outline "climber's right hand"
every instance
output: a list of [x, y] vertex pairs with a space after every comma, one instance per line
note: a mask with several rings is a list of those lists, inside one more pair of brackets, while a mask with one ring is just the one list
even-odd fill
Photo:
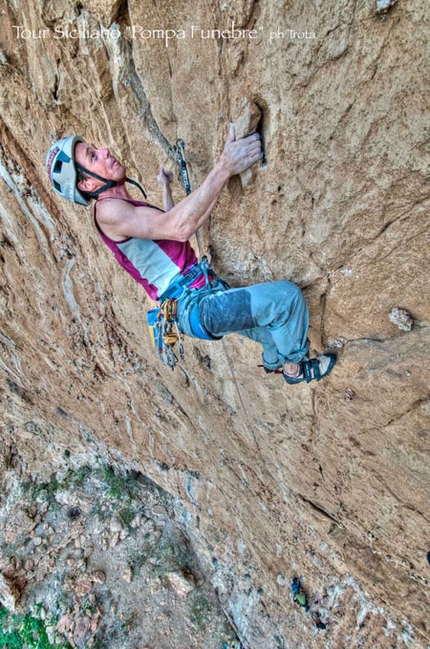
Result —
[[224, 169], [230, 177], [234, 175], [242, 172], [257, 162], [262, 160], [263, 155], [261, 144], [261, 137], [259, 133], [254, 133], [246, 137], [236, 140], [235, 135], [234, 125], [230, 124], [229, 134], [223, 151], [219, 163]]

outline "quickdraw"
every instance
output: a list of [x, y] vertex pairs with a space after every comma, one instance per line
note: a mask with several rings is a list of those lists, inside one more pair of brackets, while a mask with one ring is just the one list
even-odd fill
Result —
[[176, 316], [177, 312], [177, 299], [170, 299], [164, 301], [159, 308], [151, 309], [147, 314], [148, 325], [151, 339], [158, 356], [162, 363], [174, 370], [175, 367], [179, 360], [174, 351], [175, 344], [178, 343], [179, 356], [181, 360], [184, 358], [184, 349], [182, 339], [182, 335], [179, 329]]
[[[173, 148], [173, 153], [180, 167], [182, 179], [187, 196], [192, 192], [190, 180], [187, 165], [185, 158], [185, 144], [183, 139], [177, 138], [176, 144]], [[198, 229], [195, 234], [196, 240], [196, 245], [198, 256], [201, 259], [203, 247], [202, 236]]]
[[177, 159], [181, 169], [181, 174], [187, 196], [192, 192], [185, 158], [185, 142], [181, 139], [177, 139], [176, 144], [174, 148], [174, 153]]

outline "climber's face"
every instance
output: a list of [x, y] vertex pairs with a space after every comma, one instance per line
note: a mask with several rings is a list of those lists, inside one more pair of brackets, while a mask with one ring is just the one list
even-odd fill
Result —
[[[125, 175], [125, 167], [117, 160], [112, 156], [108, 148], [98, 149], [93, 145], [85, 142], [79, 142], [75, 148], [75, 161], [85, 168], [107, 180], [122, 180]], [[103, 185], [103, 182], [90, 176], [84, 181], [78, 182], [78, 189], [85, 192], [93, 192]]]

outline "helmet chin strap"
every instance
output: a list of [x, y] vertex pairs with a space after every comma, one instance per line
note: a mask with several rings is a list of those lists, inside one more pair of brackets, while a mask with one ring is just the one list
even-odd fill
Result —
[[83, 192], [92, 198], [96, 198], [103, 192], [113, 187], [122, 185], [128, 182], [134, 185], [139, 188], [145, 198], [148, 198], [146, 193], [138, 182], [131, 179], [125, 176], [120, 180], [116, 181], [116, 180], [107, 179], [87, 169], [78, 163], [75, 163], [77, 169], [105, 183], [103, 186], [93, 192]]

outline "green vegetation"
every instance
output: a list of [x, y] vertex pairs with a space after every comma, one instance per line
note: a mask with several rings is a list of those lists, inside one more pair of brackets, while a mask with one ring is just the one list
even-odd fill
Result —
[[138, 551], [129, 549], [127, 553], [127, 561], [128, 565], [132, 568], [135, 578], [139, 576], [142, 568], [147, 562], [150, 556], [150, 550], [149, 548], [145, 551], [140, 550]]
[[124, 508], [119, 512], [119, 516], [122, 521], [127, 527], [131, 532], [132, 529], [131, 524], [134, 518], [136, 513], [133, 509], [129, 508]]
[[45, 621], [28, 613], [26, 615], [12, 614], [7, 611], [4, 607], [0, 605], [0, 648], [9, 649], [72, 649], [70, 644], [65, 640], [60, 644], [51, 644], [48, 638]]
[[[79, 487], [83, 486], [91, 475], [92, 471], [91, 467], [87, 465], [80, 466], [76, 471], [69, 470], [66, 475], [65, 480], [66, 484], [72, 484]], [[69, 481], [67, 481], [69, 477]]]
[[55, 495], [59, 490], [71, 488], [71, 486], [78, 487], [82, 487], [90, 476], [92, 471], [90, 467], [86, 465], [76, 470], [69, 469], [65, 474], [62, 480], [58, 480], [55, 474], [52, 475], [50, 481], [41, 483], [32, 480], [28, 480], [23, 483], [23, 489], [25, 494], [29, 496], [32, 500], [39, 500], [46, 501], [52, 505], [55, 500]]
[[[140, 494], [142, 487], [137, 473], [133, 472], [123, 474], [117, 473], [110, 467], [106, 467], [97, 469], [93, 472], [93, 477], [99, 481], [104, 489], [104, 495], [106, 499], [111, 501], [117, 511], [120, 506], [118, 514], [121, 520], [128, 529], [129, 533], [136, 533], [135, 529], [130, 526], [138, 510], [134, 501]], [[103, 512], [100, 512], [101, 518], [103, 518]]]
[[112, 467], [106, 467], [96, 471], [97, 478], [107, 487], [105, 493], [106, 497], [116, 500], [125, 500], [129, 501], [138, 496], [141, 490], [141, 485], [137, 474], [133, 473], [122, 474], [116, 473]]
[[55, 498], [55, 494], [59, 488], [60, 484], [55, 476], [48, 482], [42, 483], [38, 483], [29, 479], [23, 483], [23, 489], [25, 494], [32, 500], [40, 500], [49, 502], [51, 505]]
[[130, 548], [127, 554], [127, 562], [132, 568], [135, 575], [139, 575], [143, 566], [151, 559], [151, 566], [150, 570], [152, 575], [162, 578], [167, 574], [171, 572], [178, 572], [182, 573], [193, 572], [193, 563], [191, 555], [185, 543], [180, 538], [172, 539], [169, 535], [165, 534], [164, 529], [161, 538], [155, 545], [150, 539], [151, 533], [145, 534], [145, 546], [138, 549], [134, 548]]
[[[130, 533], [136, 534], [137, 528], [132, 528], [131, 524], [136, 514], [144, 512], [144, 504], [141, 499], [142, 488], [149, 484], [155, 489], [155, 485], [135, 471], [121, 472], [115, 468], [101, 465], [93, 467], [85, 465], [76, 470], [71, 468], [60, 473], [52, 474], [45, 482], [29, 479], [22, 483], [24, 496], [28, 502], [46, 503], [51, 511], [62, 507], [56, 499], [59, 492], [68, 491], [75, 491], [77, 504], [79, 501], [79, 492], [87, 494], [99, 494], [90, 510], [90, 515], [96, 515], [103, 519], [109, 518], [114, 514], [119, 517]], [[57, 620], [56, 613], [67, 608], [69, 595], [62, 591], [59, 597], [54, 615], [55, 620], [42, 620], [38, 612], [28, 612], [24, 615], [10, 613], [0, 604], [0, 649], [72, 649], [66, 638], [61, 644], [51, 645], [45, 628], [56, 625]], [[189, 566], [190, 558], [182, 543], [175, 544], [170, 540], [161, 538], [161, 548], [154, 547], [154, 543], [148, 539], [143, 548], [128, 551], [128, 562], [136, 576], [151, 557], [156, 558], [156, 566], [151, 567], [151, 571], [163, 575], [170, 571], [185, 569]], [[20, 556], [23, 539], [18, 536], [15, 542], [1, 549], [4, 555], [13, 556]], [[137, 621], [135, 612], [131, 612], [117, 632], [133, 629]], [[85, 597], [81, 610], [94, 612], [97, 605]], [[157, 489], [160, 500], [168, 503], [166, 494], [161, 490]], [[79, 506], [68, 508], [68, 513], [71, 518], [75, 517], [72, 510], [76, 508], [79, 517]], [[96, 649], [100, 633], [98, 633], [94, 647]], [[101, 642], [100, 647], [108, 645]]]
[[136, 472], [117, 473], [112, 467], [91, 467], [85, 465], [76, 470], [68, 469], [62, 478], [58, 479], [56, 475], [52, 475], [50, 481], [41, 483], [29, 480], [23, 483], [24, 492], [33, 500], [39, 499], [51, 503], [55, 500], [55, 495], [58, 491], [73, 488], [83, 488], [89, 480], [99, 482], [104, 491], [105, 497], [110, 500], [119, 501], [124, 505], [124, 518], [130, 517], [130, 523], [133, 517], [130, 513], [125, 512], [129, 507], [133, 499], [139, 495], [142, 487], [139, 476]]
[[151, 569], [152, 574], [158, 575], [159, 577], [163, 577], [170, 572], [192, 572], [192, 563], [191, 556], [185, 544], [179, 540], [175, 544], [173, 539], [163, 535], [155, 548], [154, 547], [148, 557], [155, 559], [156, 563]]
[[210, 612], [213, 607], [206, 597], [202, 594], [198, 592], [193, 592], [190, 597], [190, 621], [199, 629], [204, 630], [210, 621]]
[[86, 595], [80, 607], [80, 611], [85, 614], [88, 610], [92, 613], [96, 613], [95, 612], [97, 608], [97, 602], [91, 602], [88, 595]]
[[131, 611], [131, 613], [127, 616], [125, 618], [121, 623], [121, 627], [123, 631], [128, 633], [138, 626], [138, 616], [136, 611]]

